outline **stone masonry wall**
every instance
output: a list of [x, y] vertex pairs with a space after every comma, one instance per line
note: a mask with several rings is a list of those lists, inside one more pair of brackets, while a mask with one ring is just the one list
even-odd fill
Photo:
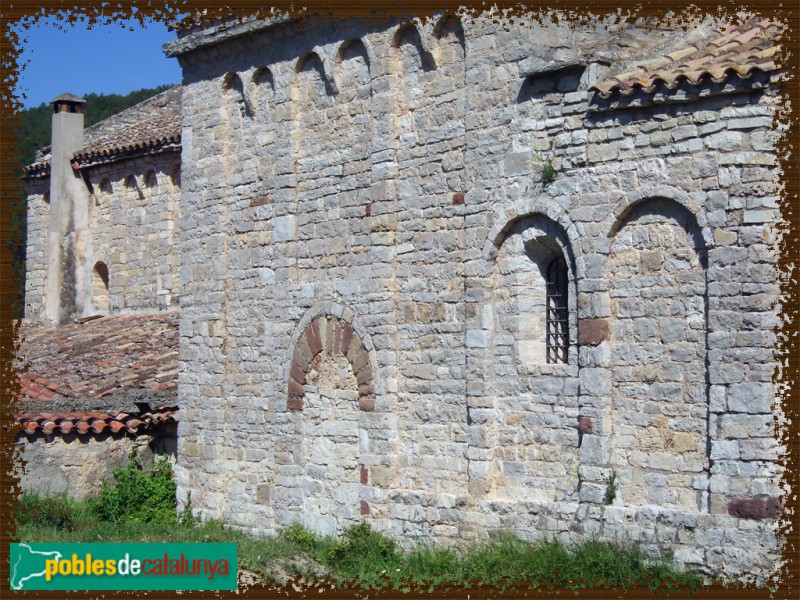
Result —
[[[588, 88], [606, 68], [588, 59], [588, 46], [607, 44], [609, 31], [450, 18], [425, 25], [325, 24], [275, 27], [184, 53], [183, 140], [180, 230], [181, 335], [179, 489], [201, 513], [264, 535], [297, 520], [326, 533], [359, 517], [406, 541], [483, 538], [490, 529], [509, 528], [528, 538], [556, 537], [568, 543], [589, 535], [640, 545], [649, 556], [669, 556], [688, 567], [763, 578], [774, 569], [778, 548], [774, 518], [782, 491], [774, 424], [774, 327], [777, 323], [775, 113], [779, 98], [738, 80], [676, 91], [683, 101], [628, 108], [589, 105]], [[322, 321], [355, 331], [367, 363], [333, 362], [348, 385], [331, 387], [327, 377], [297, 378], [298, 351], [307, 365], [326, 353], [317, 324]], [[559, 256], [566, 266], [567, 360], [557, 365], [543, 360], [546, 266]], [[363, 385], [371, 386], [374, 402], [361, 403]]]
[[[166, 152], [157, 155], [124, 160], [108, 165], [99, 165], [88, 169], [88, 180], [91, 187], [89, 201], [89, 236], [86, 246], [86, 280], [90, 282], [92, 293], [92, 313], [153, 312], [175, 308], [179, 303], [179, 278], [177, 246], [180, 184], [180, 155], [175, 152]], [[47, 272], [45, 250], [49, 203], [43, 201], [43, 194], [49, 192], [49, 177], [28, 181], [28, 230], [26, 292], [26, 317], [37, 318], [43, 315], [43, 298]], [[107, 284], [97, 268], [98, 262], [105, 266]]]
[[25, 298], [25, 317], [30, 318], [36, 318], [43, 314], [44, 308], [44, 295], [47, 270], [47, 226], [50, 208], [49, 197], [49, 178], [41, 178], [27, 182], [27, 224]]
[[[178, 208], [180, 188], [180, 157], [174, 152], [160, 154], [92, 168], [89, 174], [93, 192], [90, 198], [90, 217], [92, 268], [100, 261], [108, 268], [108, 292], [107, 309], [109, 313], [130, 312], [154, 312], [177, 307], [179, 302], [178, 259], [176, 251]], [[102, 311], [102, 299], [93, 298], [94, 309]]]

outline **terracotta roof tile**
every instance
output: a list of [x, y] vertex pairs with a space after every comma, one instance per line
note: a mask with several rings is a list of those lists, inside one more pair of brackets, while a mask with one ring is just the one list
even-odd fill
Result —
[[74, 430], [80, 435], [99, 434], [107, 430], [113, 433], [120, 433], [141, 434], [158, 425], [178, 422], [179, 418], [178, 406], [165, 406], [160, 408], [140, 414], [119, 413], [113, 416], [100, 411], [47, 413], [18, 413], [13, 416], [21, 425], [24, 432], [30, 435], [40, 432], [46, 435], [68, 434]]
[[[83, 167], [112, 161], [123, 155], [154, 152], [179, 148], [181, 137], [181, 86], [176, 86], [139, 103], [84, 130], [84, 148], [72, 157]], [[34, 163], [24, 169], [28, 176], [45, 175], [49, 170], [51, 148], [48, 146], [38, 152]]]
[[648, 93], [654, 92], [657, 83], [663, 83], [669, 89], [675, 89], [681, 81], [687, 81], [692, 85], [697, 85], [709, 77], [719, 84], [735, 73], [744, 78], [749, 78], [756, 70], [767, 73], [777, 69], [772, 59], [780, 50], [780, 38], [784, 30], [784, 25], [766, 20], [759, 20], [754, 18], [742, 24], [726, 26], [710, 39], [700, 40], [684, 48], [676, 50], [656, 59], [637, 64], [635, 68], [593, 85], [589, 89], [598, 92], [601, 98], [607, 99], [616, 93], [627, 96], [640, 89]]
[[154, 315], [125, 315], [105, 317], [78, 324], [71, 324], [57, 328], [29, 322], [23, 325], [21, 331], [22, 342], [18, 355], [18, 368], [24, 367], [28, 369], [20, 375], [20, 391], [18, 397], [23, 400], [46, 400], [98, 398], [117, 391], [127, 389], [160, 390], [176, 390], [178, 369], [178, 310]]

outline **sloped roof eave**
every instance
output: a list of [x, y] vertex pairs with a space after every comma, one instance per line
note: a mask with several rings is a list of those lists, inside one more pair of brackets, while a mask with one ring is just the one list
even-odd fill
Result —
[[167, 405], [142, 413], [111, 412], [97, 411], [54, 412], [20, 412], [13, 415], [22, 428], [21, 433], [28, 435], [42, 434], [47, 435], [62, 434], [95, 435], [103, 433], [140, 435], [160, 426], [179, 423], [179, 409], [177, 405]]
[[[80, 168], [90, 168], [105, 164], [109, 164], [138, 157], [180, 151], [181, 147], [181, 136], [174, 136], [168, 139], [160, 140], [156, 143], [133, 146], [111, 148], [98, 151], [83, 152], [73, 155], [72, 159], [77, 162]], [[23, 179], [34, 179], [50, 176], [50, 161], [36, 163], [23, 168]]]
[[752, 19], [745, 23], [726, 27], [716, 37], [706, 40], [704, 44], [691, 45], [661, 57], [651, 60], [632, 69], [590, 86], [588, 91], [593, 92], [592, 103], [597, 99], [609, 100], [618, 96], [629, 96], [637, 92], [649, 94], [655, 93], [662, 86], [669, 90], [675, 90], [681, 85], [701, 86], [710, 81], [720, 85], [735, 76], [743, 81], [761, 73], [769, 75], [780, 71], [779, 66], [772, 60], [780, 51], [779, 41], [784, 29], [784, 25], [766, 20]]

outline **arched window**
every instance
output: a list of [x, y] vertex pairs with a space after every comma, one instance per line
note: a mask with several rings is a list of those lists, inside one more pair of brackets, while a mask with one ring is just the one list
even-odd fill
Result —
[[[577, 298], [570, 242], [563, 228], [546, 216], [535, 214], [520, 219], [508, 226], [500, 245], [497, 257], [497, 269], [494, 282], [495, 348], [497, 361], [516, 365], [519, 375], [531, 375], [540, 371], [539, 366], [576, 364]], [[545, 367], [544, 372], [554, 372]]]
[[547, 363], [556, 364], [568, 362], [569, 333], [568, 285], [568, 271], [567, 264], [563, 256], [558, 256], [551, 261], [547, 270], [546, 283], [546, 347]]

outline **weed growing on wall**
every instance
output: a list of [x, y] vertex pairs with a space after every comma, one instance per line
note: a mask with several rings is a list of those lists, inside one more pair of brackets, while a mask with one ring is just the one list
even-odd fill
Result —
[[551, 146], [548, 146], [548, 150], [542, 154], [534, 153], [531, 159], [527, 161], [539, 175], [541, 183], [545, 185], [553, 182], [557, 178], [558, 174], [553, 162], [553, 157], [551, 149]]
[[547, 184], [555, 181], [557, 176], [557, 172], [554, 167], [551, 159], [547, 158], [542, 167], [541, 173], [541, 177], [542, 183]]
[[614, 501], [616, 497], [617, 490], [616, 477], [616, 473], [612, 470], [611, 474], [607, 477], [605, 481], [606, 485], [606, 489], [604, 497], [604, 503], [607, 505], [611, 505]]

